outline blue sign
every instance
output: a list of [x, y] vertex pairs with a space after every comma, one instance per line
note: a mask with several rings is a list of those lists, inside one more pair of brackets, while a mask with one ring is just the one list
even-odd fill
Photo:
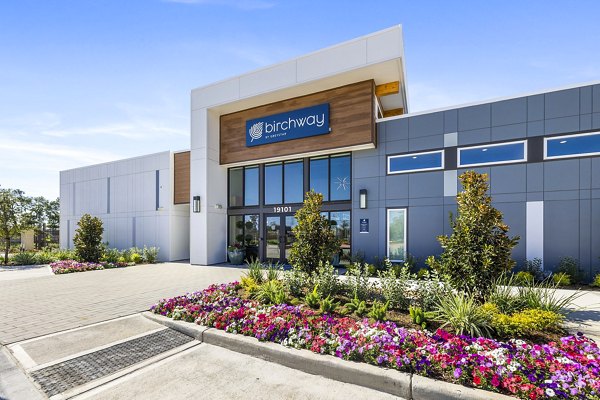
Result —
[[360, 227], [359, 232], [362, 233], [369, 233], [369, 219], [361, 218], [360, 221]]
[[254, 119], [246, 121], [246, 146], [248, 147], [284, 141], [325, 134], [330, 133], [329, 114], [329, 103], [318, 105], [287, 112]]

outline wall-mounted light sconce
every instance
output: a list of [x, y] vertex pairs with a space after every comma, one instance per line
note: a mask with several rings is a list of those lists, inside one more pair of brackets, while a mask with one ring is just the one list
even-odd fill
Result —
[[223, 208], [222, 204], [215, 204], [214, 207], [216, 209], [221, 209]]
[[365, 189], [360, 189], [359, 194], [359, 203], [360, 209], [366, 209], [367, 207], [367, 190]]
[[201, 203], [200, 196], [194, 196], [193, 199], [193, 212], [195, 213], [199, 213], [201, 209]]

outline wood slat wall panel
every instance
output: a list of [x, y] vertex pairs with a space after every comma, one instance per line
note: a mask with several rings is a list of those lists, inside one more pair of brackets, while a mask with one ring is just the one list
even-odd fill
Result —
[[190, 152], [188, 151], [174, 154], [174, 204], [189, 204], [190, 200]]
[[[331, 149], [368, 144], [376, 144], [376, 137], [374, 111], [374, 101], [375, 85], [373, 80], [368, 80], [325, 91], [290, 99], [220, 116], [220, 164], [229, 164]], [[323, 103], [330, 103], [330, 122], [331, 132], [328, 134], [246, 148], [246, 124], [247, 120], [316, 105]]]

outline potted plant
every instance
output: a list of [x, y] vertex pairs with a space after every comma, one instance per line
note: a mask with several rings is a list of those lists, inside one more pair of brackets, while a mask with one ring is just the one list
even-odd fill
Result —
[[244, 247], [241, 243], [237, 242], [228, 246], [227, 251], [228, 249], [228, 255], [230, 263], [233, 264], [237, 265], [242, 264], [243, 261], [245, 256], [245, 251]]

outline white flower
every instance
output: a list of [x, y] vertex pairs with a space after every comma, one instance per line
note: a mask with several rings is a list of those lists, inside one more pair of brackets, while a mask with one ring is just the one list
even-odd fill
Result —
[[587, 358], [591, 360], [595, 359], [594, 355], [590, 354], [589, 355], [588, 353]]
[[554, 397], [555, 395], [555, 393], [553, 389], [549, 388], [547, 388], [545, 392], [548, 397]]

